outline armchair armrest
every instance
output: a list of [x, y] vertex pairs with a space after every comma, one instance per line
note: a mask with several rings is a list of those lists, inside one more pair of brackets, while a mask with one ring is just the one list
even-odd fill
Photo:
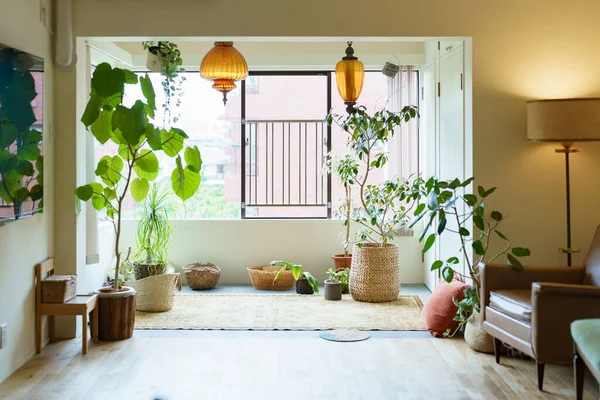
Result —
[[504, 289], [530, 289], [533, 282], [550, 282], [568, 284], [580, 284], [584, 282], [585, 271], [584, 267], [536, 267], [526, 266], [522, 271], [518, 271], [507, 265], [488, 264], [490, 265], [483, 265], [480, 270], [481, 285], [480, 302], [482, 315], [485, 317], [485, 308], [489, 302], [489, 294], [491, 291]]
[[600, 318], [600, 287], [587, 285], [564, 284], [556, 283], [538, 282], [532, 284], [532, 317], [531, 321], [532, 347], [538, 359], [547, 362], [566, 362], [571, 358], [572, 340], [570, 334], [570, 325], [574, 320], [593, 318]]

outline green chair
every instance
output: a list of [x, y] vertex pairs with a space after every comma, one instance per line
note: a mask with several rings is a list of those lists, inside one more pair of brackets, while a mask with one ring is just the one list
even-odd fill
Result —
[[600, 383], [600, 319], [585, 319], [572, 322], [571, 327], [571, 333], [574, 343], [574, 371], [576, 399], [581, 400], [583, 397], [583, 389], [585, 369], [586, 365], [596, 380]]

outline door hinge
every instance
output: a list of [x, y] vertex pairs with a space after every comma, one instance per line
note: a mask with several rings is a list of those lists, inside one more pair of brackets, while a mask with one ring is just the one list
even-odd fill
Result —
[[463, 75], [461, 72], [460, 77], [460, 90], [463, 90]]
[[438, 50], [440, 50], [440, 41], [438, 41]]
[[244, 209], [246, 208], [246, 203], [244, 202], [241, 203], [241, 208]]
[[441, 95], [441, 86], [439, 81], [438, 83], [438, 97], [442, 96]]
[[424, 87], [420, 88], [423, 90], [421, 90], [422, 94], [422, 99], [424, 102]]
[[332, 208], [332, 203], [330, 202], [327, 203], [327, 208], [330, 209]]

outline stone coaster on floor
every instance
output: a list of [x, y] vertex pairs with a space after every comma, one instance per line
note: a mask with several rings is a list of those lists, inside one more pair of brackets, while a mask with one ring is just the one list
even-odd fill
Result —
[[331, 341], [340, 342], [353, 342], [367, 340], [370, 336], [370, 334], [366, 332], [357, 330], [331, 330], [321, 333], [319, 336], [323, 339]]

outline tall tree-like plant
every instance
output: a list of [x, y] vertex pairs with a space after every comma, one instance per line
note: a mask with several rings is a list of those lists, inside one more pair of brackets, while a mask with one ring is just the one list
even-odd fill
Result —
[[328, 124], [336, 123], [349, 135], [347, 145], [359, 161], [358, 166], [351, 162], [343, 166], [344, 179], [348, 184], [353, 183], [358, 186], [358, 198], [361, 206], [356, 210], [341, 211], [347, 218], [363, 227], [356, 238], [359, 243], [370, 242], [385, 246], [392, 240], [399, 235], [399, 231], [408, 225], [410, 213], [419, 205], [425, 192], [424, 181], [420, 176], [396, 177], [381, 184], [371, 184], [369, 178], [374, 170], [387, 165], [388, 155], [382, 148], [394, 134], [394, 130], [402, 124], [417, 116], [416, 106], [406, 106], [398, 113], [382, 109], [370, 116], [362, 105], [345, 117], [333, 114], [328, 115], [327, 120]]
[[[180, 199], [185, 200], [193, 196], [200, 184], [201, 157], [197, 146], [184, 148], [184, 142], [188, 137], [185, 132], [177, 128], [163, 129], [156, 127], [151, 121], [156, 111], [155, 92], [148, 75], [139, 78], [131, 71], [112, 67], [105, 62], [96, 67], [91, 82], [90, 98], [81, 120], [87, 128], [101, 144], [111, 141], [118, 146], [118, 154], [113, 156], [106, 155], [99, 160], [95, 173], [101, 182], [91, 182], [76, 189], [76, 196], [82, 201], [91, 201], [96, 210], [105, 210], [107, 218], [113, 222], [115, 233], [115, 276], [113, 290], [117, 291], [121, 256], [119, 248], [122, 229], [121, 223], [124, 200], [129, 192], [136, 202], [145, 200], [150, 188], [150, 182], [158, 177], [160, 168], [156, 152], [162, 152], [169, 157], [174, 157], [176, 166], [171, 175], [171, 181], [174, 192]], [[137, 100], [130, 108], [123, 103], [126, 85], [140, 85], [145, 101]]]

